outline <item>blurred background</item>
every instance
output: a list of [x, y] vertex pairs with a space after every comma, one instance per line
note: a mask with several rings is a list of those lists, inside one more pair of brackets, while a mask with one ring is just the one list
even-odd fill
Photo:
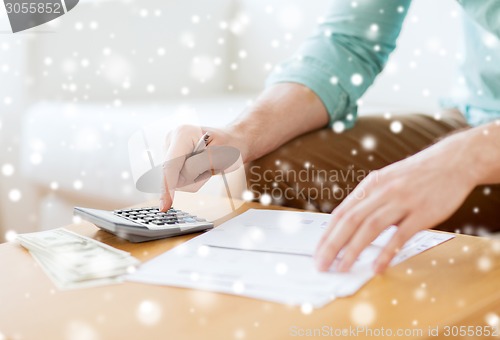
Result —
[[[0, 5], [0, 239], [19, 233], [52, 228], [71, 223], [73, 206], [77, 205], [107, 209], [117, 208], [143, 201], [147, 198], [135, 190], [130, 171], [127, 146], [129, 136], [142, 125], [151, 123], [169, 114], [196, 113], [203, 125], [222, 126], [232, 119], [262, 91], [265, 77], [277, 63], [291, 55], [322, 19], [332, 0], [213, 0], [209, 1], [133, 0], [82, 0], [74, 10], [54, 21], [28, 31], [12, 34], [4, 7]], [[461, 11], [455, 1], [418, 0], [410, 8], [398, 45], [383, 73], [360, 102], [361, 114], [403, 111], [437, 112], [439, 98], [446, 95], [456, 79], [454, 68], [462, 57], [459, 44]]]

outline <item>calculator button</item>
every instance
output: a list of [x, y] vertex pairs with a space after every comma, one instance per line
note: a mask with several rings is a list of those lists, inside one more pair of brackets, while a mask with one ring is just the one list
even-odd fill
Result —
[[176, 222], [178, 220], [162, 219], [164, 220], [160, 220], [164, 223], [170, 223], [168, 224]]

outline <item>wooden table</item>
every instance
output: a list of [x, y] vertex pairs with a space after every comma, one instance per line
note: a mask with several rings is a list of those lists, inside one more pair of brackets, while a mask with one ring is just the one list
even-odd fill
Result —
[[[443, 331], [445, 326], [485, 326], [500, 316], [500, 242], [476, 237], [459, 235], [455, 238], [389, 269], [384, 275], [375, 277], [354, 296], [336, 300], [324, 308], [308, 313], [300, 308], [241, 297], [179, 288], [131, 283], [69, 291], [58, 291], [27, 252], [17, 243], [0, 244], [0, 339], [252, 339], [281, 339], [307, 332], [320, 332], [335, 335], [342, 330], [356, 330], [359, 325], [366, 325], [371, 332], [412, 332], [407, 338], [428, 338], [429, 327]], [[191, 238], [193, 235], [139, 244], [125, 242], [85, 222], [67, 227], [81, 234], [100, 240], [117, 248], [128, 251], [142, 261], [146, 261]], [[344, 338], [364, 339], [367, 333], [348, 333]], [[236, 212], [240, 213], [250, 208], [264, 208], [260, 205], [247, 203]]]

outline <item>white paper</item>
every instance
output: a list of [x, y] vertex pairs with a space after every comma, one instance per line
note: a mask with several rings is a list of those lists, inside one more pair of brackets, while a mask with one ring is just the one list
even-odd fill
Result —
[[[126, 280], [155, 284], [201, 289], [245, 296], [294, 305], [309, 304], [317, 308], [323, 306], [335, 298], [353, 294], [374, 276], [372, 265], [374, 260], [395, 231], [395, 227], [388, 228], [361, 254], [349, 273], [340, 273], [332, 270], [326, 273], [318, 272], [312, 256], [319, 240], [327, 226], [331, 215], [318, 213], [262, 210], [249, 210], [212, 230], [193, 239], [171, 250], [144, 264], [134, 274], [128, 275]], [[415, 235], [403, 248], [390, 264], [394, 265], [425, 250], [454, 237], [450, 234], [422, 231]]]

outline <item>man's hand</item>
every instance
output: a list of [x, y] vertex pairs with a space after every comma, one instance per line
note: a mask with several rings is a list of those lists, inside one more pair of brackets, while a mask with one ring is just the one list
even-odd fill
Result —
[[[160, 211], [166, 212], [172, 205], [175, 192], [175, 189], [182, 185], [183, 181], [181, 171], [187, 158], [186, 156], [192, 153], [197, 143], [206, 131], [210, 131], [210, 145], [224, 145], [233, 146], [239, 149], [243, 157], [246, 152], [244, 146], [236, 136], [236, 134], [229, 128], [225, 130], [210, 128], [203, 128], [191, 125], [182, 125], [168, 134], [166, 138], [166, 153], [165, 162], [163, 168], [163, 181], [162, 192], [160, 200]], [[199, 189], [206, 181], [202, 181], [195, 184]]]
[[432, 227], [445, 220], [455, 212], [478, 183], [477, 175], [474, 171], [475, 165], [463, 133], [450, 137], [411, 157], [371, 173], [356, 188], [332, 213], [331, 221], [316, 250], [315, 257], [319, 271], [327, 271], [343, 248], [343, 254], [336, 264], [336, 269], [342, 272], [348, 271], [361, 253], [383, 230], [392, 225], [398, 226], [397, 231], [375, 261], [374, 268], [377, 273], [383, 272], [395, 255], [416, 232]]

